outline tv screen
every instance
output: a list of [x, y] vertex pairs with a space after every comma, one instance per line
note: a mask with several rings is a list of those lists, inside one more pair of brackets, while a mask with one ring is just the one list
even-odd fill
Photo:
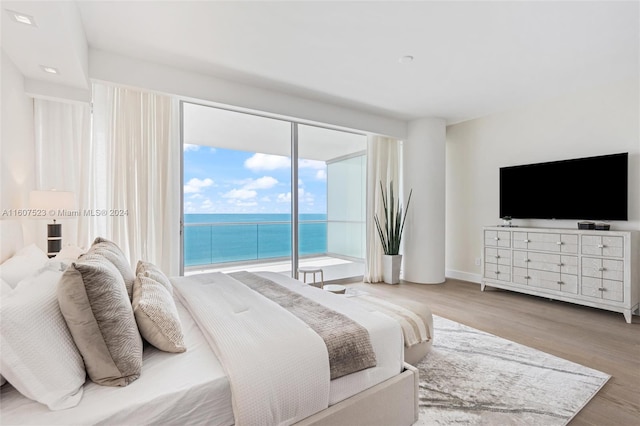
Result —
[[628, 153], [609, 155], [500, 168], [500, 217], [540, 219], [616, 220], [628, 220]]

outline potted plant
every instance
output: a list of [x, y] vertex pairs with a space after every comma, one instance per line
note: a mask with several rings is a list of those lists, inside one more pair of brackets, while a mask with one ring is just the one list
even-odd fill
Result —
[[384, 251], [383, 262], [383, 276], [384, 282], [391, 284], [395, 284], [399, 283], [399, 279], [402, 257], [399, 253], [400, 245], [405, 223], [407, 212], [410, 204], [412, 193], [411, 189], [407, 202], [406, 209], [403, 216], [403, 209], [399, 199], [395, 200], [393, 189], [393, 182], [389, 182], [389, 189], [386, 194], [381, 181], [380, 184], [384, 210], [384, 227], [376, 213], [375, 217], [375, 222], [379, 237]]

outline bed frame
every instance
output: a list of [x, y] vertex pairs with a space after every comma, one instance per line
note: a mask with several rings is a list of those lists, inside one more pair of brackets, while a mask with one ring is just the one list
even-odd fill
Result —
[[[352, 426], [357, 425], [378, 426], [404, 426], [414, 424], [418, 419], [418, 395], [419, 377], [418, 370], [405, 362], [402, 373], [327, 408], [297, 423], [298, 426]], [[22, 225], [18, 220], [0, 220], [0, 263], [12, 255], [24, 245]]]
[[419, 374], [417, 369], [406, 362], [402, 373], [351, 397], [344, 400], [297, 423], [298, 426], [352, 426], [357, 425], [378, 426], [391, 426], [410, 425], [416, 422], [419, 416], [418, 405]]

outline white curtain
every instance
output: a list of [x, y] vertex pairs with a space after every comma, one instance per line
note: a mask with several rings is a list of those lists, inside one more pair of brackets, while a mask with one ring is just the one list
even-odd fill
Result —
[[93, 84], [93, 113], [88, 105], [35, 99], [34, 103], [36, 146], [36, 176], [38, 189], [71, 191], [75, 193], [79, 218], [63, 219], [63, 244], [74, 243], [86, 249], [98, 235], [113, 240], [121, 247], [133, 266], [141, 259], [155, 263], [168, 274], [177, 275], [179, 271], [179, 185], [175, 175], [179, 172], [180, 147], [172, 133], [172, 115], [176, 113], [175, 102], [170, 97], [102, 84]]
[[373, 217], [377, 214], [379, 218], [384, 218], [384, 212], [380, 187], [381, 181], [386, 192], [389, 182], [394, 182], [395, 194], [401, 194], [400, 177], [401, 145], [400, 141], [390, 138], [379, 136], [369, 136], [367, 143], [367, 191], [366, 224], [366, 252], [364, 282], [374, 283], [382, 281], [382, 260], [383, 252]]
[[[88, 163], [91, 156], [90, 133], [90, 105], [83, 103], [69, 103], [35, 98], [34, 103], [34, 113], [36, 168], [36, 190], [50, 190], [69, 191], [75, 193], [77, 208], [87, 204], [85, 184], [87, 174], [84, 165]], [[89, 239], [88, 219], [81, 217], [68, 219], [57, 218], [63, 226], [63, 243], [86, 246]], [[37, 234], [46, 235], [42, 224], [42, 231]]]
[[171, 150], [172, 130], [172, 98], [162, 95], [102, 84], [93, 84], [93, 119], [92, 132], [93, 158], [91, 179], [91, 188], [95, 195], [95, 208], [106, 210], [108, 215], [98, 217], [94, 226], [95, 233], [111, 239], [118, 244], [129, 258], [133, 267], [141, 259], [152, 262], [169, 274], [176, 274], [171, 259], [179, 257], [179, 244], [173, 241], [175, 211], [180, 206], [175, 202], [180, 196], [173, 191], [172, 177], [180, 160]]

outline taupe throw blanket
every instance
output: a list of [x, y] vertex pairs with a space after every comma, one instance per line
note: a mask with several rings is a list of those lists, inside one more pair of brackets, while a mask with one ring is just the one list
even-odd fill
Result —
[[365, 328], [349, 318], [278, 284], [270, 280], [248, 272], [244, 271], [228, 274], [232, 277], [276, 303], [303, 321], [323, 339], [328, 349], [331, 379], [335, 379], [364, 369], [376, 366], [376, 357], [371, 344], [369, 333]]

